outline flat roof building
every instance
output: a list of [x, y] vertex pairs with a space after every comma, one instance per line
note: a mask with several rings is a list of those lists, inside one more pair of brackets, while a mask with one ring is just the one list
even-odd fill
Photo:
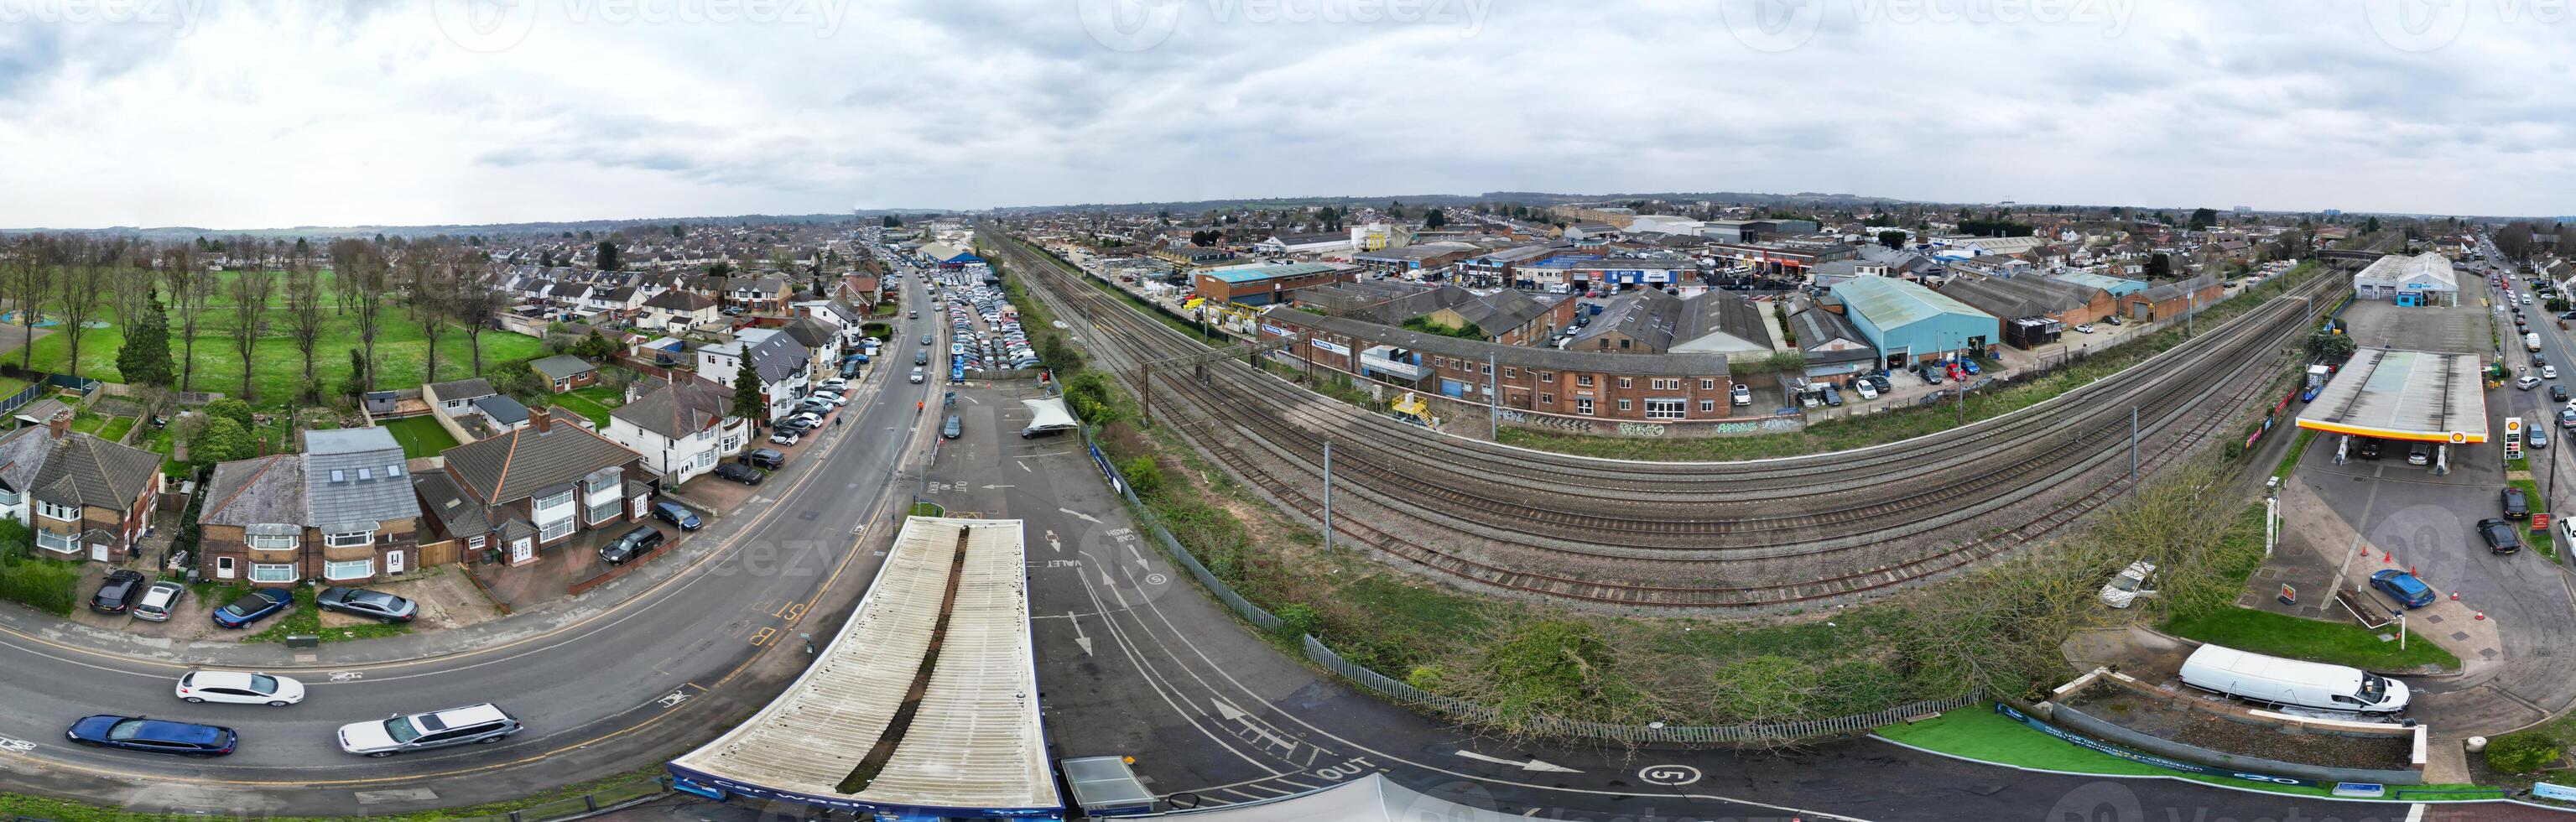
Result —
[[2458, 277], [2451, 261], [2437, 252], [2427, 252], [2416, 256], [2388, 255], [2372, 262], [2354, 276], [2355, 295], [2358, 299], [2389, 300], [2400, 306], [2457, 306], [2459, 299]]
[[1194, 274], [1194, 284], [1201, 296], [1211, 301], [1256, 306], [1287, 302], [1292, 291], [1350, 281], [1355, 275], [1350, 268], [1324, 263], [1296, 263], [1292, 264], [1202, 271]]
[[1845, 315], [1879, 352], [1888, 368], [1900, 368], [1919, 360], [1936, 359], [1954, 352], [1984, 353], [1999, 340], [2001, 327], [1996, 317], [1920, 285], [1892, 277], [1858, 277], [1833, 286], [1829, 293], [1842, 303]]

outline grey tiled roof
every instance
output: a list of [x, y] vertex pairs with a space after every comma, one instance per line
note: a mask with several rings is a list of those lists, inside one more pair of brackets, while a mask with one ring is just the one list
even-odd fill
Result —
[[805, 346], [809, 352], [830, 346], [837, 340], [838, 332], [832, 326], [810, 317], [800, 317], [781, 328], [785, 334], [795, 338], [799, 344]]
[[811, 351], [787, 333], [776, 333], [747, 348], [744, 355], [755, 367], [764, 385], [783, 381], [810, 363]]
[[[75, 504], [122, 510], [130, 506], [153, 481], [161, 466], [161, 457], [151, 452], [102, 440], [88, 434], [73, 432], [51, 442], [34, 482], [33, 493], [40, 499], [59, 504]], [[50, 429], [32, 426], [20, 432], [44, 436]]]
[[199, 516], [200, 523], [219, 525], [303, 524], [307, 522], [302, 461], [295, 455], [285, 454], [217, 464], [204, 493], [205, 502]]
[[611, 416], [668, 438], [679, 439], [720, 423], [725, 417], [732, 398], [731, 390], [715, 382], [692, 378], [685, 381], [651, 390], [634, 401], [612, 411]]
[[418, 517], [419, 509], [404, 470], [405, 457], [398, 442], [382, 427], [307, 432], [304, 459], [309, 517], [298, 522], [334, 531], [362, 530], [349, 526]]
[[422, 502], [422, 511], [439, 522], [449, 534], [462, 537], [490, 532], [493, 528], [487, 507], [467, 493], [445, 472], [432, 471], [414, 476], [413, 487]]
[[642, 456], [573, 422], [581, 417], [557, 406], [550, 413], [555, 421], [547, 432], [539, 433], [534, 425], [444, 451], [447, 470], [463, 482], [467, 490], [486, 503], [499, 504], [529, 497], [538, 489], [573, 482], [604, 468], [619, 466], [640, 460]]
[[471, 400], [479, 397], [490, 396], [496, 393], [489, 381], [483, 378], [470, 378], [470, 379], [432, 384], [430, 388], [443, 400], [449, 401], [462, 400]]
[[0, 435], [0, 484], [11, 490], [23, 492], [33, 487], [38, 470], [43, 464], [50, 438], [46, 426], [27, 426]]
[[643, 305], [652, 308], [676, 312], [692, 312], [714, 307], [718, 304], [711, 298], [693, 292], [675, 289], [663, 292], [645, 301]]
[[526, 420], [529, 415], [528, 409], [513, 398], [503, 395], [494, 394], [476, 399], [471, 403], [474, 407], [503, 425], [515, 425]]
[[545, 358], [530, 363], [530, 368], [551, 379], [565, 379], [579, 374], [596, 370], [595, 366], [577, 356], [565, 354]]

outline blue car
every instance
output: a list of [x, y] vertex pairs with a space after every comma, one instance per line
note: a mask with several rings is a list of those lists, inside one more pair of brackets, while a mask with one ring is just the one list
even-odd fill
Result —
[[293, 603], [293, 594], [289, 589], [259, 588], [236, 600], [213, 611], [212, 620], [221, 628], [238, 629], [282, 611]]
[[662, 501], [654, 503], [652, 511], [653, 517], [672, 524], [684, 531], [693, 531], [702, 528], [702, 521], [695, 513], [686, 507], [669, 501]]
[[1964, 358], [1960, 361], [1966, 374], [1973, 375], [1977, 375], [1981, 374], [1981, 367], [1972, 359], [1966, 359]]
[[145, 752], [207, 757], [227, 755], [237, 748], [238, 736], [231, 728], [101, 714], [85, 717], [75, 722], [65, 735], [72, 743], [96, 747], [112, 747]]
[[2410, 609], [2421, 608], [2435, 601], [2435, 593], [2431, 588], [2413, 575], [2404, 571], [2389, 569], [2376, 572], [2370, 578], [2371, 585], [2395, 599], [2403, 606]]

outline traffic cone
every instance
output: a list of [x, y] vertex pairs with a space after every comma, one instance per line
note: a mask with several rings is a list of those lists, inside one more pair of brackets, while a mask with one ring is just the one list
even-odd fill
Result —
[[2410, 564], [2410, 566], [2407, 573], [2411, 576], [2419, 576], [2416, 572], [2416, 567]]
[[2450, 593], [2450, 600], [2456, 602], [2459, 597], [2458, 592], [2454, 591]]
[[2386, 564], [2393, 563], [2393, 554], [2384, 552], [2383, 557], [2383, 563]]
[[2474, 618], [2476, 620], [2482, 621], [2486, 619], [2482, 610], [2476, 612]]

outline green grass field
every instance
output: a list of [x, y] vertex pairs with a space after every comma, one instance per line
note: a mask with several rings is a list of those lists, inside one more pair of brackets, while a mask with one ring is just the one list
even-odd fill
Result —
[[[396, 390], [473, 376], [471, 350], [462, 329], [453, 327], [440, 337], [438, 379], [425, 379], [429, 347], [420, 327], [401, 306], [388, 305], [383, 313], [377, 343], [378, 390]], [[122, 381], [114, 363], [123, 338], [123, 320], [107, 315], [110, 327], [80, 329], [80, 363], [71, 362], [72, 327], [58, 326], [9, 362], [25, 362], [37, 370], [81, 375], [113, 382]], [[281, 295], [262, 319], [267, 329], [257, 337], [249, 363], [255, 404], [272, 407], [286, 406], [303, 380], [303, 357], [289, 331]], [[192, 390], [241, 394], [244, 363], [229, 334], [234, 320], [225, 306], [232, 301], [219, 296], [198, 331]], [[360, 347], [353, 314], [344, 316], [327, 304], [328, 321], [315, 347], [315, 375], [332, 394], [349, 372], [348, 349]], [[485, 363], [541, 354], [542, 340], [503, 331], [486, 331], [482, 337]], [[171, 353], [175, 362], [183, 358], [183, 345], [174, 320]]]
[[111, 441], [120, 441], [137, 422], [137, 417], [118, 417], [102, 426], [96, 431], [96, 436]]
[[402, 445], [406, 458], [419, 458], [437, 455], [447, 449], [455, 447], [458, 443], [432, 416], [418, 416], [383, 423], [379, 426], [385, 429]]
[[[2329, 788], [2289, 786], [2187, 774], [2090, 750], [2051, 736], [1994, 712], [1986, 703], [1977, 703], [1920, 723], [1891, 725], [1878, 729], [1874, 735], [1921, 748], [1997, 764], [2065, 772], [2119, 776], [2167, 776], [2238, 788], [2310, 796], [2330, 796]], [[2428, 786], [2424, 789], [2475, 790], [2477, 786], [2465, 785]]]
[[2163, 629], [2175, 635], [2258, 653], [2379, 670], [2402, 670], [2429, 664], [2456, 671], [2461, 663], [2455, 656], [2410, 630], [2405, 651], [2399, 651], [2397, 642], [2378, 640], [2379, 633], [2393, 633], [2393, 628], [2376, 632], [2353, 623], [2318, 621], [2253, 609], [2225, 608], [2213, 613], [2171, 621]]
[[606, 386], [595, 385], [554, 395], [552, 401], [561, 406], [582, 415], [604, 430], [609, 423], [611, 412], [623, 404], [623, 394], [617, 390]]

